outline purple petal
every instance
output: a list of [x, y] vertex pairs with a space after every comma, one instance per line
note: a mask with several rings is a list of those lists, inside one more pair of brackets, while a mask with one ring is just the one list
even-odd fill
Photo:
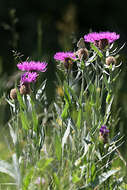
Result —
[[44, 72], [47, 70], [46, 66], [47, 68], [47, 63], [45, 62], [38, 62], [40, 61], [37, 62], [33, 61], [27, 62], [28, 61], [17, 64], [18, 69], [24, 71], [37, 71]]
[[64, 61], [66, 57], [67, 58], [70, 58], [75, 60], [76, 58], [76, 57], [73, 52], [58, 52], [54, 55], [54, 59], [60, 61]]

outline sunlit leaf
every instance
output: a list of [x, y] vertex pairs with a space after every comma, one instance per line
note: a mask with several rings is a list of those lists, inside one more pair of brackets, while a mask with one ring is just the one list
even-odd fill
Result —
[[61, 158], [61, 155], [62, 151], [61, 147], [62, 149], [61, 144], [60, 138], [57, 134], [55, 137], [55, 150], [57, 158], [60, 162]]
[[99, 56], [101, 59], [103, 56], [103, 55], [99, 49], [92, 43], [91, 44], [90, 43], [91, 47]]
[[68, 125], [66, 130], [62, 139], [62, 152], [64, 150], [64, 146], [67, 142], [68, 137], [70, 133], [70, 128], [71, 122], [72, 121], [68, 120]]

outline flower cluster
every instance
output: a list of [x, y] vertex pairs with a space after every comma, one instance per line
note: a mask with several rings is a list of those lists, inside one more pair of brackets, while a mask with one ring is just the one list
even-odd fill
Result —
[[45, 67], [47, 67], [47, 63], [45, 62], [41, 62], [37, 61], [39, 62], [32, 61], [28, 62], [27, 61], [17, 64], [18, 69], [22, 71], [28, 71], [21, 76], [21, 80], [20, 83], [22, 84], [34, 82], [36, 81], [38, 75], [37, 73], [38, 71], [43, 72], [45, 72], [47, 68]]
[[[94, 43], [100, 50], [104, 50], [106, 46], [118, 39], [119, 39], [120, 35], [115, 33], [116, 32], [102, 32], [96, 33], [98, 32], [94, 32], [87, 34], [84, 36], [84, 40], [82, 37], [82, 41], [80, 39], [80, 43], [84, 43], [83, 46], [79, 47], [79, 45], [76, 46], [79, 48], [78, 51], [74, 52], [58, 52], [54, 55], [54, 59], [57, 61], [58, 61], [62, 62], [67, 70], [67, 71], [71, 70], [72, 67], [74, 62], [77, 60], [86, 60], [88, 57], [88, 51], [85, 47], [85, 43], [83, 41], [88, 42]], [[36, 80], [39, 74], [36, 72], [45, 72], [47, 69], [47, 64], [46, 62], [34, 61], [26, 61], [17, 64], [18, 69], [22, 71], [26, 71], [26, 73], [25, 73], [21, 76], [20, 85], [27, 85], [31, 83], [36, 82]], [[109, 65], [112, 63], [116, 63], [115, 59], [113, 57], [109, 57], [106, 61], [106, 64]]]
[[[36, 80], [39, 75], [37, 72], [45, 72], [47, 69], [47, 63], [45, 62], [41, 62], [37, 61], [39, 62], [31, 61], [27, 61], [17, 64], [18, 69], [22, 71], [26, 71], [25, 73], [21, 75], [20, 84], [20, 90], [19, 88], [20, 94], [29, 94], [30, 92], [30, 83], [32, 83], [36, 82]], [[11, 100], [12, 99], [16, 99], [17, 95], [16, 94], [16, 89], [12, 89], [10, 93]]]

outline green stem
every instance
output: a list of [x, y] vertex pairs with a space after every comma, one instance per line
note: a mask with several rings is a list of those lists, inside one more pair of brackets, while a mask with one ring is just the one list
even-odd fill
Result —
[[82, 105], [83, 94], [84, 90], [84, 69], [82, 72], [82, 80], [81, 87], [80, 100], [80, 105]]

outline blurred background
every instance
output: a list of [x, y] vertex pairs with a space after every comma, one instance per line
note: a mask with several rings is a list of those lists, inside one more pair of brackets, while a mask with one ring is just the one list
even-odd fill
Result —
[[[5, 96], [8, 97], [9, 91], [15, 84], [17, 73], [16, 65], [20, 56], [23, 61], [30, 57], [30, 59], [46, 61], [48, 62], [48, 70], [46, 73], [49, 82], [47, 94], [52, 102], [51, 92], [53, 84], [54, 86], [55, 74], [55, 64], [52, 56], [58, 51], [72, 50], [72, 49], [76, 48], [76, 42], [83, 36], [91, 31], [113, 31], [120, 34], [120, 40], [117, 41], [119, 47], [123, 45], [123, 43], [127, 41], [127, 21], [126, 23], [127, 15], [127, 2], [124, 0], [121, 1], [117, 0], [74, 0], [55, 0], [51, 1], [41, 0], [36, 1], [34, 0], [28, 1], [30, 0], [0, 0], [0, 99], [0, 129], [6, 126], [7, 122], [10, 117], [7, 104], [4, 99]], [[120, 120], [116, 128], [116, 132], [120, 130], [121, 134], [125, 135], [125, 142], [127, 133], [126, 127], [127, 119], [127, 108], [126, 104], [127, 100], [127, 87], [126, 83], [127, 79], [127, 45], [121, 52], [123, 64], [121, 68], [122, 70], [116, 86], [116, 100], [114, 104], [114, 115], [120, 107]], [[124, 154], [126, 146], [126, 141], [121, 148], [121, 152]], [[3, 133], [1, 133], [0, 137], [2, 140]]]

